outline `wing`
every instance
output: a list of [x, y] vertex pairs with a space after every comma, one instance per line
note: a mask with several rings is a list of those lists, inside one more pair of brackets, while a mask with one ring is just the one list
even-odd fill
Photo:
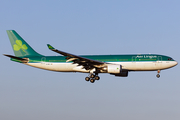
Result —
[[86, 58], [72, 54], [58, 50], [53, 47], [49, 44], [47, 44], [48, 48], [53, 51], [58, 53], [64, 56], [66, 56], [67, 61], [66, 62], [72, 61], [74, 65], [75, 64], [78, 64], [79, 66], [83, 66], [83, 68], [85, 68], [87, 70], [91, 70], [91, 69], [100, 67], [106, 63], [103, 62], [94, 60]]

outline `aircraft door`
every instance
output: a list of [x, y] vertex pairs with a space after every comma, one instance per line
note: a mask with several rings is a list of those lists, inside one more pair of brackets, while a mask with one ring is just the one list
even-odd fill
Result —
[[160, 56], [158, 56], [158, 63], [162, 63], [162, 57]]
[[137, 57], [135, 56], [133, 56], [132, 59], [131, 69], [136, 70], [136, 61]]
[[135, 55], [134, 57], [133, 55], [132, 60], [133, 63], [136, 62], [137, 57]]
[[41, 59], [41, 63], [44, 64], [45, 64], [46, 60], [46, 57], [42, 57]]

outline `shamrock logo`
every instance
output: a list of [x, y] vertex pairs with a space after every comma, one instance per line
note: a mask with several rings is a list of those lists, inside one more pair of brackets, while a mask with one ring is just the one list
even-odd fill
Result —
[[29, 49], [28, 48], [24, 43], [23, 45], [21, 40], [16, 40], [16, 44], [13, 45], [14, 48], [12, 48], [16, 51], [19, 51], [21, 48], [25, 53], [25, 50]]

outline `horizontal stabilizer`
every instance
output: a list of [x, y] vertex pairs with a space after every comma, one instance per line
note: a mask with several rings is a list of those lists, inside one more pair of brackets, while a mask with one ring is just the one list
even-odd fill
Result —
[[27, 63], [29, 61], [28, 58], [22, 58], [10, 55], [4, 54], [2, 55], [9, 57], [13, 59], [19, 60], [24, 63]]

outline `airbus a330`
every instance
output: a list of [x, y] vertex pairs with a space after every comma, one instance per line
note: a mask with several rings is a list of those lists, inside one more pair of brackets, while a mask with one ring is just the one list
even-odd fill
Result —
[[63, 56], [45, 56], [38, 53], [34, 50], [32, 48], [16, 31], [12, 30], [7, 30], [7, 33], [9, 37], [15, 56], [11, 55], [4, 54], [5, 56], [10, 57], [12, 61], [18, 62], [24, 64], [34, 67], [52, 71], [65, 72], [76, 72], [89, 73], [89, 75], [84, 79], [87, 81], [91, 81], [89, 82], [94, 83], [95, 81], [100, 79], [99, 74], [100, 73], [107, 73], [120, 77], [127, 77], [129, 72], [132, 71], [157, 71], [157, 78], [161, 77], [160, 76], [160, 71], [166, 69], [176, 66], [178, 63], [172, 58], [168, 56], [155, 54], [143, 54], [121, 55], [81, 55], [83, 56], [75, 55], [70, 53], [64, 52], [55, 48], [48, 44], [47, 45], [50, 50], [62, 55]]

